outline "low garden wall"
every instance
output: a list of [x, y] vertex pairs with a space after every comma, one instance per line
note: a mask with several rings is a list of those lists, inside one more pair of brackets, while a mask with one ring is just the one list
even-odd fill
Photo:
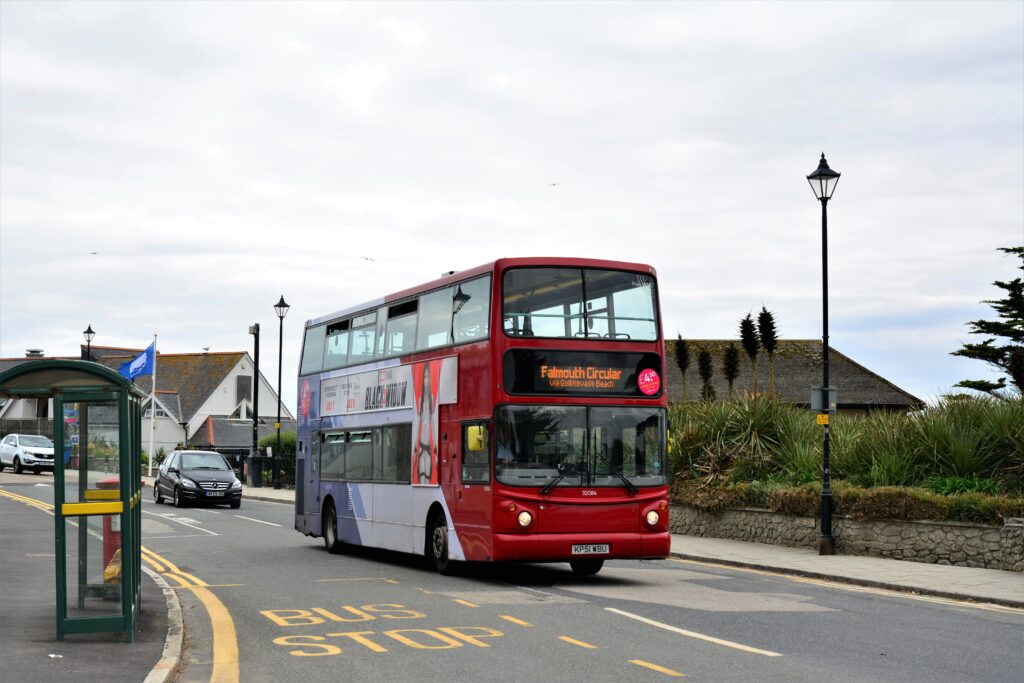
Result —
[[[837, 552], [842, 554], [880, 556], [920, 562], [996, 569], [1024, 572], [1024, 518], [1009, 518], [1000, 526], [979, 525], [951, 522], [911, 522], [895, 520], [859, 521], [841, 517], [833, 517], [833, 535]], [[817, 518], [775, 513], [768, 510], [747, 508], [706, 511], [688, 505], [672, 505], [670, 512], [670, 529], [672, 533], [816, 549], [819, 527]]]

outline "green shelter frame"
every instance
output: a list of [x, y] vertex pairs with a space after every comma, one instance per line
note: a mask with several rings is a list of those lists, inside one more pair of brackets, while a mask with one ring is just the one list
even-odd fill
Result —
[[16, 366], [0, 374], [0, 397], [50, 399], [54, 401], [54, 476], [57, 640], [64, 640], [68, 634], [122, 632], [127, 642], [132, 642], [141, 608], [141, 420], [144, 395], [132, 382], [110, 369], [95, 362], [71, 360], [41, 360]]

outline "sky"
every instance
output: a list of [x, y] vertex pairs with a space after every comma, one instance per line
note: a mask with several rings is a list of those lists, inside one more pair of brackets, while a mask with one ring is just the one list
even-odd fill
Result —
[[[933, 400], [961, 380], [996, 377], [983, 362], [949, 355], [970, 340], [965, 322], [994, 317], [984, 300], [1002, 295], [992, 282], [1019, 277], [1018, 262], [996, 249], [1024, 244], [1024, 2], [625, 3], [549, 2], [4, 2], [0, 3], [0, 358], [22, 357], [30, 347], [52, 355], [76, 355], [87, 324], [96, 331], [94, 345], [144, 348], [157, 334], [159, 352], [252, 351], [251, 323], [262, 324], [260, 371], [276, 385], [280, 331], [284, 403], [294, 412], [303, 321], [498, 258], [516, 256], [580, 256], [647, 263], [657, 268], [665, 337], [738, 339], [738, 320], [767, 306], [783, 339], [822, 338], [821, 209], [805, 179], [824, 153], [841, 178], [828, 208], [829, 333], [831, 346], [922, 399]], [[272, 308], [282, 294], [292, 308], [281, 326]]]

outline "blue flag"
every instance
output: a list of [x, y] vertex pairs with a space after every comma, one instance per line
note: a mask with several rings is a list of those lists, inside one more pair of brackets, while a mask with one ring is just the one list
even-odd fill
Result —
[[119, 368], [119, 374], [131, 380], [140, 375], [152, 375], [154, 371], [155, 357], [155, 342], [133, 360], [128, 362], [122, 363]]

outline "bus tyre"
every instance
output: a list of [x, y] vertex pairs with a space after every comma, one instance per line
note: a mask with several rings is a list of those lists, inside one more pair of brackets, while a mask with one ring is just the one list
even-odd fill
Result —
[[600, 571], [604, 563], [604, 559], [589, 559], [585, 560], [576, 560], [570, 562], [571, 569], [575, 574], [583, 576], [595, 575]]
[[335, 508], [332, 502], [327, 504], [323, 518], [324, 522], [323, 537], [327, 551], [332, 554], [340, 554], [342, 551], [342, 545], [338, 538], [337, 529], [337, 517]]
[[443, 575], [450, 575], [453, 571], [453, 561], [449, 559], [448, 546], [448, 529], [444, 513], [436, 513], [429, 527], [430, 531], [427, 550], [428, 558], [432, 562], [435, 569]]

